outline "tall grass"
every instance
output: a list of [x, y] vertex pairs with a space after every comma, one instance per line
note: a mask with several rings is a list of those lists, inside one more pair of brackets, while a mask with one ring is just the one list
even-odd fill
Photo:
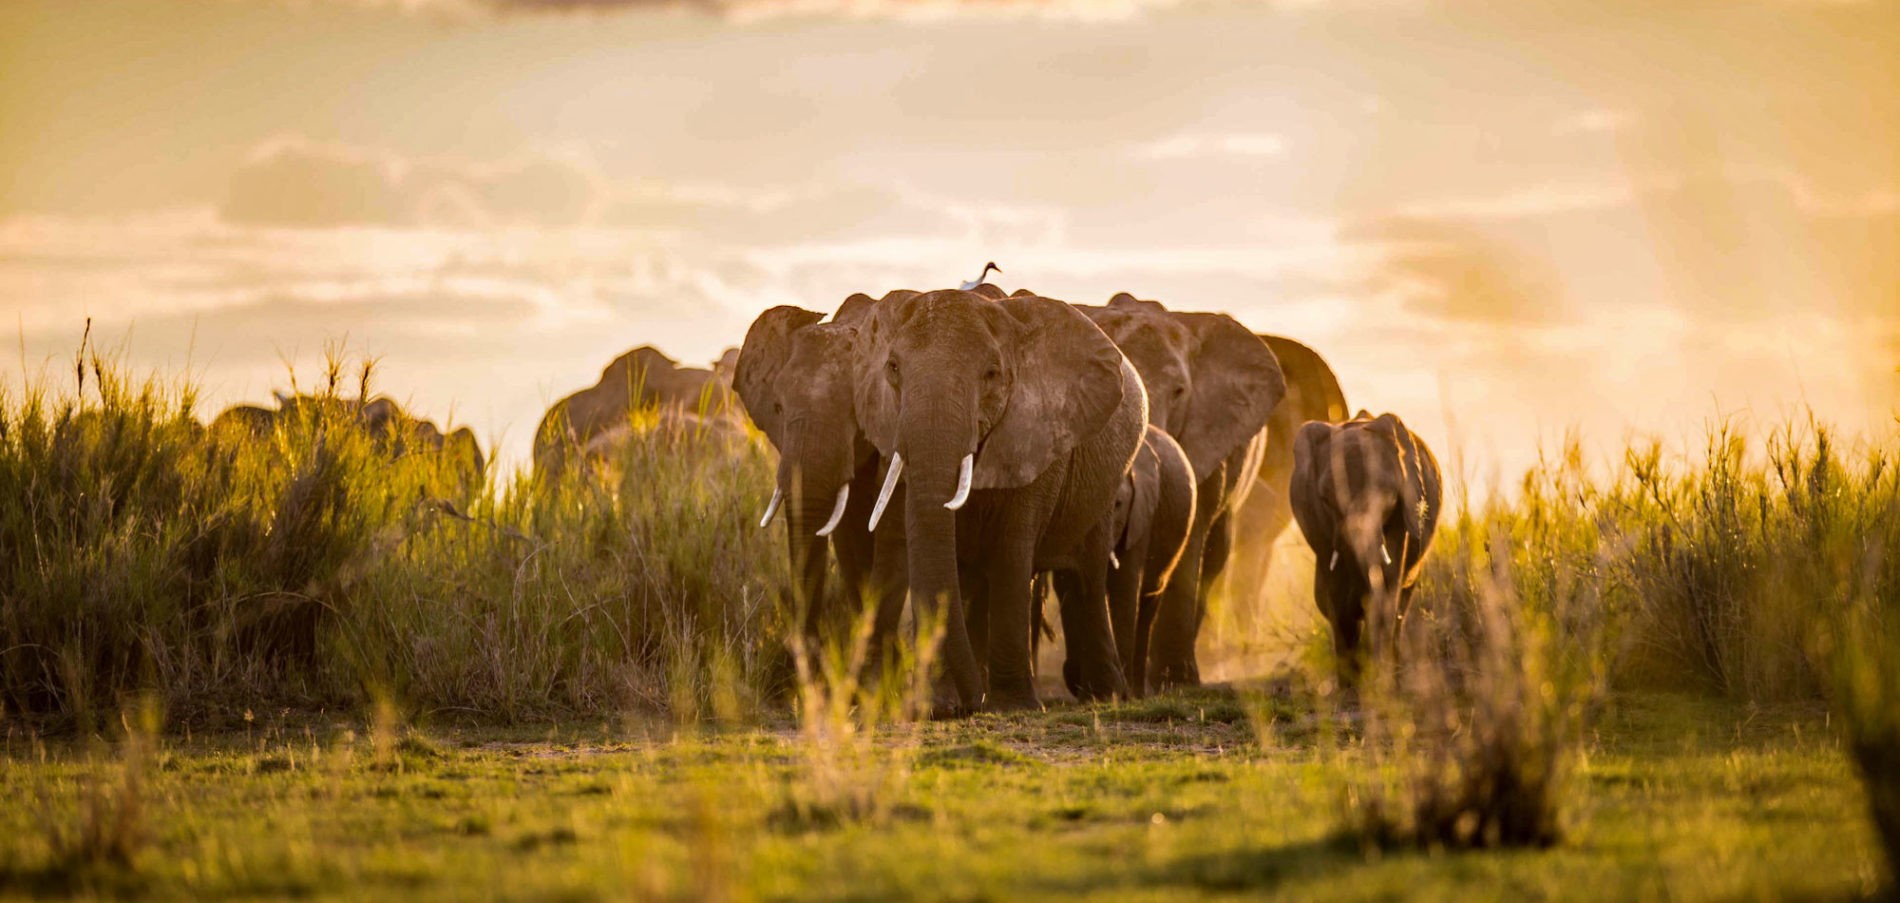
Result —
[[1467, 510], [1438, 537], [1401, 640], [1403, 664], [1388, 669], [1382, 695], [1367, 706], [1367, 747], [1377, 767], [1350, 809], [1354, 829], [1373, 840], [1452, 845], [1550, 843], [1561, 834], [1565, 776], [1592, 711], [1604, 688], [1691, 688], [1756, 703], [1830, 699], [1840, 711], [1868, 782], [1876, 819], [1890, 844], [1900, 824], [1900, 664], [1900, 435], [1868, 441], [1843, 454], [1830, 431], [1812, 422], [1787, 421], [1757, 440], [1731, 422], [1711, 427], [1697, 454], [1666, 454], [1659, 442], [1637, 443], [1608, 470], [1592, 469], [1574, 439], [1526, 475], [1517, 498]]
[[934, 657], [944, 629], [940, 618], [916, 625], [917, 642], [900, 644], [895, 662], [874, 662], [872, 637], [875, 605], [862, 606], [847, 635], [816, 650], [808, 648], [802, 631], [790, 631], [790, 644], [798, 675], [797, 707], [801, 768], [789, 788], [787, 812], [795, 822], [812, 825], [885, 821], [902, 804], [914, 758], [921, 743], [920, 723], [931, 714]]
[[1545, 846], [1558, 842], [1565, 832], [1571, 779], [1582, 738], [1604, 688], [1608, 644], [1627, 601], [1607, 578], [1607, 565], [1619, 549], [1568, 516], [1550, 517], [1556, 500], [1576, 498], [1578, 467], [1546, 470], [1527, 483], [1520, 504], [1464, 512], [1435, 539], [1433, 564], [1399, 633], [1396, 657], [1375, 662], [1364, 708], [1364, 745], [1368, 767], [1349, 789], [1348, 828], [1373, 845], [1439, 847]]
[[463, 463], [440, 453], [395, 454], [360, 427], [346, 402], [369, 395], [370, 367], [348, 380], [334, 361], [313, 396], [262, 439], [206, 430], [194, 419], [191, 387], [125, 377], [110, 361], [93, 355], [67, 390], [45, 375], [0, 390], [0, 707], [27, 718], [84, 725], [134, 691], [154, 690], [177, 718], [228, 717], [251, 707], [353, 705], [387, 693], [414, 711], [464, 711], [499, 718], [651, 708], [680, 715], [752, 705], [788, 667], [776, 642], [776, 604], [784, 578], [777, 536], [747, 524], [765, 504], [772, 469], [758, 442], [706, 444], [650, 419], [637, 423], [610, 479], [578, 471], [538, 486], [519, 476], [469, 489]]

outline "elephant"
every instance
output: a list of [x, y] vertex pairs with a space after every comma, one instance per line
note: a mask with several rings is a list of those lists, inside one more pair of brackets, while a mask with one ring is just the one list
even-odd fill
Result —
[[301, 417], [326, 416], [357, 422], [380, 446], [397, 456], [419, 451], [449, 456], [463, 475], [464, 490], [472, 490], [482, 479], [487, 464], [472, 429], [460, 426], [446, 435], [429, 419], [413, 417], [388, 396], [359, 399], [294, 394], [274, 392], [279, 407], [274, 410], [254, 405], [235, 405], [220, 413], [208, 427], [212, 434], [257, 439], [269, 436], [279, 423]]
[[1286, 395], [1270, 417], [1262, 465], [1254, 489], [1234, 512], [1236, 545], [1227, 571], [1228, 597], [1244, 613], [1257, 609], [1267, 577], [1276, 540], [1293, 520], [1287, 489], [1293, 470], [1293, 443], [1300, 426], [1307, 421], [1341, 422], [1348, 418], [1350, 410], [1334, 371], [1320, 355], [1307, 345], [1281, 336], [1262, 334], [1261, 338], [1275, 354], [1286, 380]]
[[1293, 516], [1316, 557], [1314, 591], [1316, 605], [1332, 626], [1340, 686], [1350, 692], [1357, 687], [1361, 664], [1359, 652], [1361, 633], [1369, 629], [1375, 656], [1381, 653], [1403, 618], [1423, 560], [1431, 545], [1441, 507], [1442, 486], [1438, 464], [1430, 449], [1392, 413], [1373, 416], [1362, 410], [1352, 420], [1336, 424], [1310, 420], [1301, 427], [1294, 443], [1294, 467], [1289, 489]]
[[1160, 601], [1187, 546], [1195, 518], [1196, 484], [1191, 463], [1177, 442], [1159, 427], [1148, 425], [1141, 448], [1117, 496], [1110, 530], [1115, 542], [1108, 585], [1109, 609], [1116, 643], [1131, 692], [1140, 695], [1145, 685], [1148, 644]]
[[[775, 488], [760, 526], [764, 528], [783, 507], [794, 583], [790, 609], [800, 616], [809, 651], [817, 654], [826, 612], [827, 547], [835, 552], [847, 604], [868, 601], [873, 547], [869, 516], [877, 488], [879, 454], [859, 427], [854, 400], [859, 328], [852, 322], [822, 322], [824, 314], [792, 306], [778, 306], [764, 312], [751, 324], [733, 367], [733, 386], [748, 415], [780, 453]], [[894, 630], [898, 612], [880, 604], [877, 634], [881, 640]], [[869, 296], [853, 295], [844, 305], [857, 311]]]
[[[944, 290], [859, 303], [861, 352], [854, 396], [860, 425], [885, 464], [871, 518], [873, 530], [893, 501], [901, 507], [905, 585], [922, 621], [942, 613], [940, 710], [1037, 708], [1031, 657], [1032, 576], [1039, 571], [1074, 571], [1086, 585], [1061, 607], [1073, 681], [1083, 698], [1127, 694], [1102, 585], [1112, 547], [1107, 514], [1142, 441], [1148, 403], [1139, 376], [1110, 339], [1076, 308], [1062, 301], [1035, 296], [1000, 297], [997, 291]], [[891, 561], [880, 531], [875, 554], [879, 570]]]
[[1171, 311], [1157, 302], [1119, 292], [1106, 306], [1080, 308], [1112, 338], [1139, 372], [1150, 400], [1149, 421], [1176, 440], [1192, 465], [1196, 486], [1195, 515], [1184, 554], [1161, 600], [1150, 641], [1148, 673], [1156, 689], [1200, 684], [1195, 645], [1213, 582], [1223, 569], [1232, 541], [1231, 509], [1241, 503], [1256, 481], [1270, 416], [1285, 394], [1285, 379], [1272, 350], [1247, 328], [1225, 314]]
[[[559, 400], [550, 408], [537, 428], [532, 456], [537, 475], [558, 476], [575, 457], [585, 461], [584, 454], [596, 438], [626, 425], [632, 411], [655, 407], [665, 414], [682, 411], [722, 418], [735, 410], [732, 391], [716, 370], [683, 366], [652, 346], [641, 346], [618, 357], [605, 368], [596, 384]], [[614, 446], [611, 441], [591, 446], [597, 452]]]

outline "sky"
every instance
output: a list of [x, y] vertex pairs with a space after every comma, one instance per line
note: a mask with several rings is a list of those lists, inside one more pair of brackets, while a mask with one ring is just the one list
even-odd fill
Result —
[[650, 343], [691, 364], [715, 359], [762, 309], [785, 303], [828, 311], [850, 293], [953, 286], [995, 259], [1002, 287], [1098, 305], [1117, 291], [1235, 316], [1255, 329], [1305, 340], [1334, 364], [1352, 407], [1399, 413], [1472, 483], [1505, 484], [1568, 430], [1607, 458], [1630, 435], [1697, 438], [1708, 421], [1739, 415], [1764, 424], [1805, 409], [1850, 432], [1891, 434], [1900, 400], [1900, 45], [1900, 4], [1868, 0], [1633, 2], [1046, 0], [709, 0], [672, 4], [602, 0], [12, 0], [0, 6], [0, 339], [18, 333], [0, 388], [69, 358], [85, 325], [136, 369], [193, 374], [204, 390], [200, 416], [315, 377], [326, 348], [380, 359], [379, 387], [427, 416], [468, 424], [518, 462], [544, 409], [629, 348]]

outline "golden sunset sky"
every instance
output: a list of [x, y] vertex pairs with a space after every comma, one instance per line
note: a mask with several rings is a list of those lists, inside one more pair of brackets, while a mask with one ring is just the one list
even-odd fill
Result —
[[1900, 384], [1900, 5], [1888, 2], [1426, 2], [1145, 3], [1138, 0], [825, 0], [699, 4], [466, 0], [239, 2], [235, 0], [9, 0], [0, 6], [0, 334], [19, 333], [0, 386], [72, 354], [85, 320], [137, 368], [194, 372], [207, 392], [200, 414], [286, 386], [287, 362], [308, 382], [327, 343], [382, 358], [381, 387], [426, 415], [469, 423], [518, 461], [547, 402], [589, 383], [616, 353], [649, 342], [690, 363], [711, 360], [765, 307], [789, 303], [827, 311], [850, 292], [952, 286], [996, 259], [1001, 285], [1094, 304], [1122, 289], [1308, 341], [1332, 361], [1354, 407], [1396, 411], [1475, 480], [1512, 479], [1539, 447], [1574, 427], [1605, 454], [1632, 432], [1681, 439], [1736, 411], [1761, 422], [1804, 407], [1852, 432], [1893, 427]]

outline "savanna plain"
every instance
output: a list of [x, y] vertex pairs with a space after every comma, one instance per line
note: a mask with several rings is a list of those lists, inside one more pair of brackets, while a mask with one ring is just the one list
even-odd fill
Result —
[[[1261, 609], [1227, 603], [1204, 634], [1207, 657], [1235, 662], [1232, 681], [1127, 702], [1050, 702], [1043, 711], [928, 720], [928, 661], [867, 670], [863, 624], [818, 656], [787, 650], [783, 534], [756, 527], [774, 479], [764, 440], [714, 441], [681, 424], [642, 419], [605, 473], [469, 478], [452, 460], [432, 454], [391, 455], [332, 406], [314, 405], [257, 441], [205, 430], [188, 385], [129, 376], [95, 355], [0, 392], [0, 863], [0, 896], [766, 899], [1287, 898], [1843, 899], [1890, 894], [1900, 798], [1900, 433], [1840, 443], [1823, 424], [1718, 422], [1688, 449], [1640, 441], [1607, 463], [1566, 444], [1514, 486], [1449, 513], [1406, 621], [1399, 657], [1350, 701], [1332, 686], [1331, 642], [1300, 591]], [[368, 398], [374, 369], [335, 366], [305, 390], [320, 398]], [[1301, 587], [1312, 559], [1287, 543], [1277, 571]]]

